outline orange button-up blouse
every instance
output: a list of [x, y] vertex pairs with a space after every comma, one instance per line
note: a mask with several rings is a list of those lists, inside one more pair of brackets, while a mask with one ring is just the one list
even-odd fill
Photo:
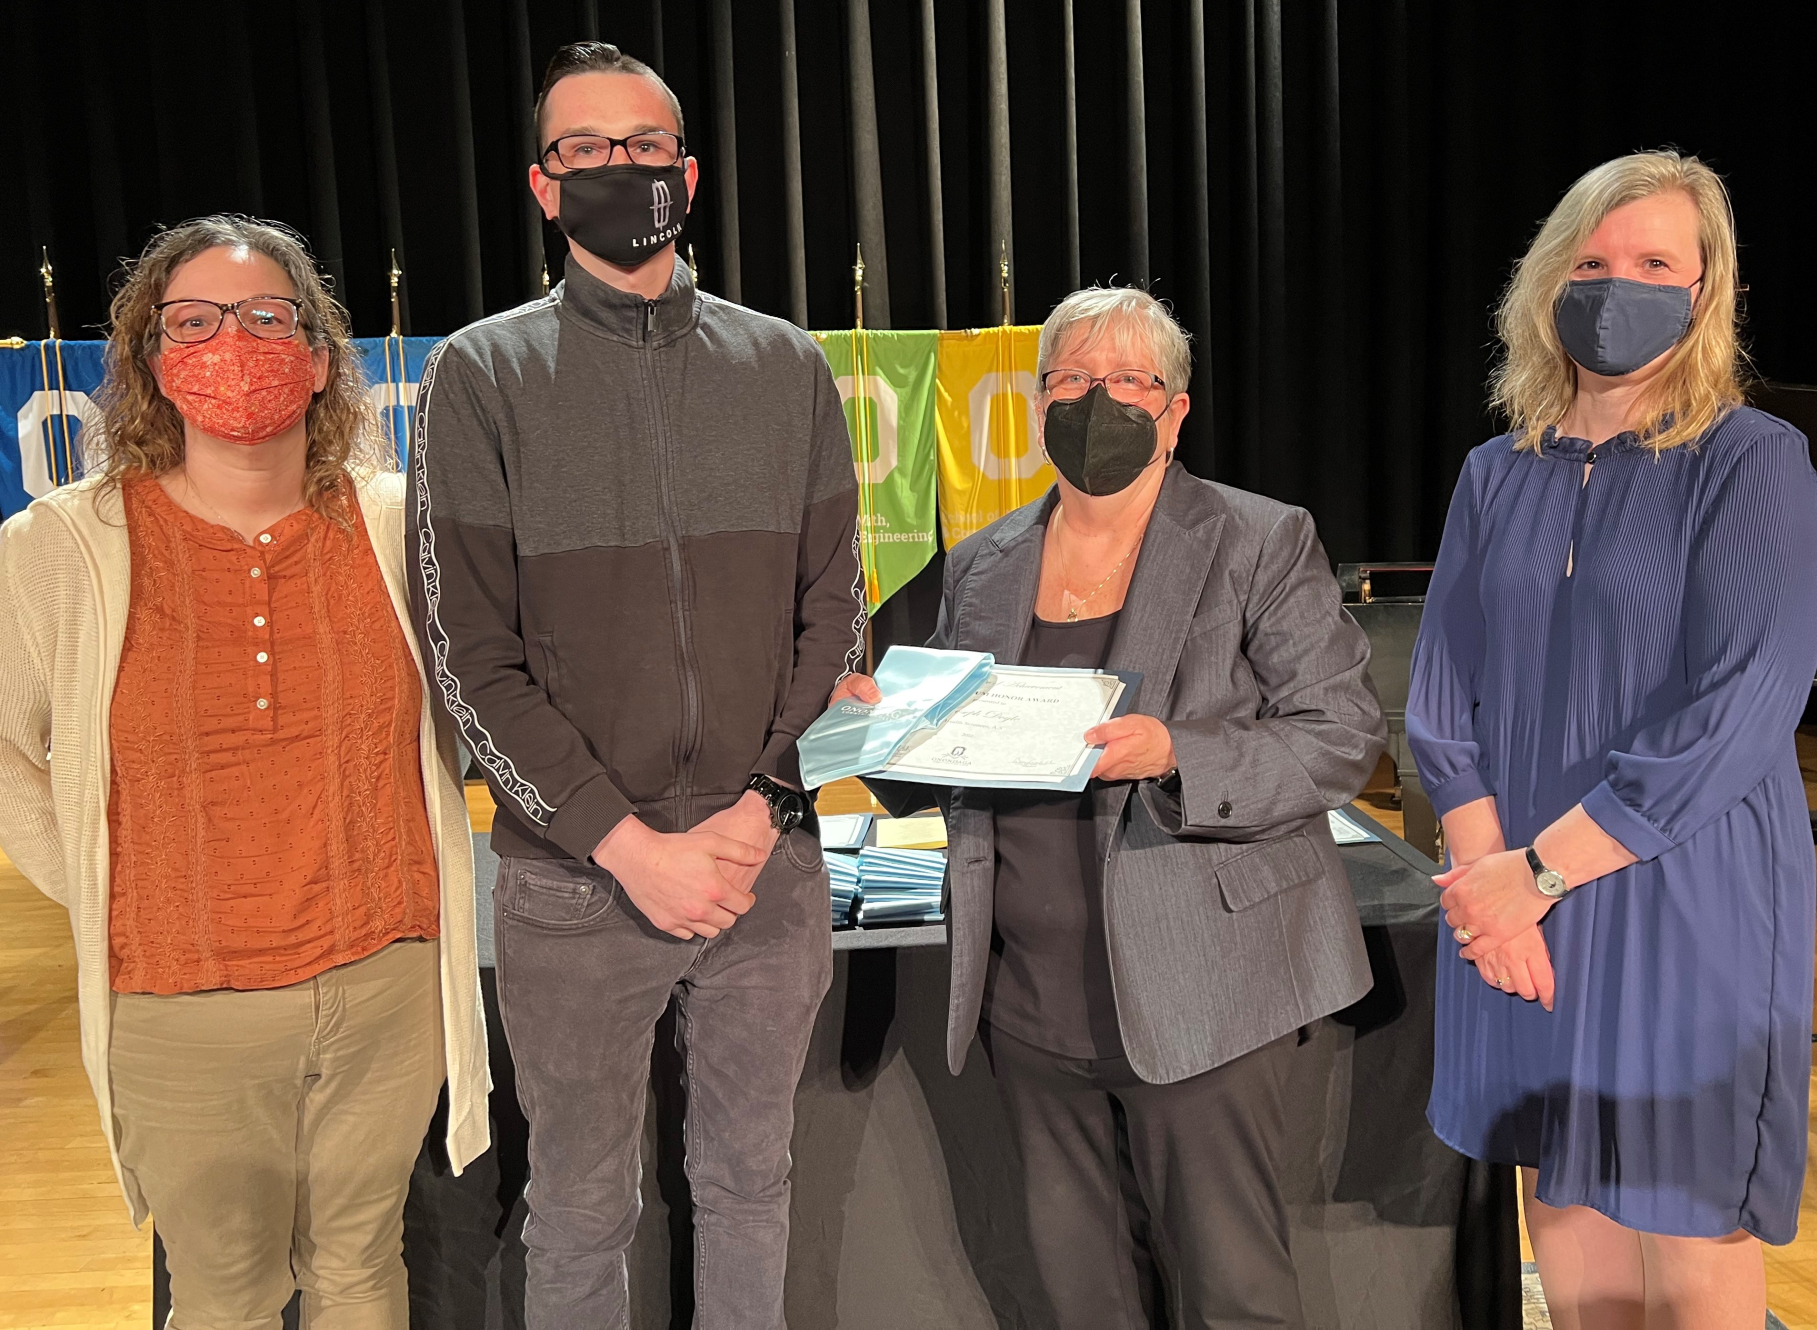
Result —
[[185, 512], [152, 477], [128, 479], [123, 490], [132, 564], [130, 609], [111, 715], [111, 979], [115, 991], [158, 994], [284, 986], [370, 954], [399, 937], [435, 937], [439, 930], [438, 882], [419, 758], [420, 682], [351, 489], [343, 489], [355, 517], [348, 530], [304, 508], [245, 543], [236, 533]]

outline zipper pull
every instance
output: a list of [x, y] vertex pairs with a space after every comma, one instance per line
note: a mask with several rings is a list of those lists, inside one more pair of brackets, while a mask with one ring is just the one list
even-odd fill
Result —
[[644, 324], [643, 339], [647, 345], [652, 340], [654, 312], [656, 307], [655, 302], [646, 300], [644, 304]]

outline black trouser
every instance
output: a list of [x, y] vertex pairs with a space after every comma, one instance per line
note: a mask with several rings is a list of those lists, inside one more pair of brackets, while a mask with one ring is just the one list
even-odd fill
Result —
[[1298, 1036], [1293, 1033], [1224, 1065], [1172, 1085], [1149, 1085], [1134, 1074], [1127, 1059], [1079, 1060], [1048, 1053], [988, 1027], [981, 1032], [1023, 1158], [1027, 1207], [1036, 1262], [1061, 1330], [1138, 1330], [1155, 1322], [1154, 1289], [1161, 1289], [1169, 1330], [1303, 1325], [1278, 1174], [1285, 1133], [1283, 1094]]

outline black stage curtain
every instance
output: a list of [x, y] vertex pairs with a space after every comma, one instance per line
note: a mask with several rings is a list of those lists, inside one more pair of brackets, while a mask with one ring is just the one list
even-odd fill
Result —
[[703, 177], [687, 233], [705, 288], [816, 328], [849, 326], [853, 244], [864, 242], [871, 326], [977, 326], [1002, 321], [1001, 259], [1011, 262], [1013, 318], [1035, 323], [1077, 283], [1141, 280], [1172, 302], [1199, 345], [1183, 458], [1194, 471], [1311, 507], [1335, 559], [1430, 556], [1461, 456], [1495, 428], [1483, 409], [1492, 302], [1538, 221], [1581, 170], [1621, 152], [1670, 143], [1702, 155], [1730, 178], [1741, 224], [1751, 343], [1761, 374], [1783, 382], [1817, 383], [1817, 320], [1797, 312], [1814, 287], [1803, 243], [1811, 187], [1794, 149], [1817, 110], [1806, 65], [1817, 46], [1817, 6], [1656, 0], [1535, 0], [1496, 5], [1420, 0], [304, 0], [273, 6], [202, 0], [0, 5], [11, 114], [0, 160], [0, 334], [43, 335], [40, 248], [55, 262], [64, 336], [96, 336], [119, 255], [137, 251], [156, 225], [221, 208], [281, 218], [308, 234], [365, 336], [389, 328], [386, 274], [393, 250], [405, 268], [406, 330], [437, 335], [538, 294], [543, 263], [559, 278], [564, 241], [528, 203], [529, 97], [555, 45], [585, 35], [612, 40], [660, 68], [681, 98]]

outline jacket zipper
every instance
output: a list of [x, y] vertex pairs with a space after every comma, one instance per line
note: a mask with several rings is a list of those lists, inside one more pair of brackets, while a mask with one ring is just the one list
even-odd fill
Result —
[[1575, 550], [1581, 539], [1587, 501], [1587, 489], [1597, 456], [1597, 449], [1593, 448], [1587, 453], [1585, 468], [1575, 506], [1571, 538], [1567, 553], [1566, 580], [1572, 580], [1575, 570]]
[[646, 393], [656, 438], [655, 450], [659, 497], [659, 519], [668, 557], [671, 606], [683, 687], [682, 743], [678, 791], [678, 830], [686, 830], [692, 823], [692, 781], [699, 748], [700, 708], [698, 670], [691, 639], [691, 624], [686, 604], [687, 580], [673, 490], [670, 441], [660, 393], [656, 389], [653, 339], [654, 301], [645, 301], [643, 312], [643, 344]]

